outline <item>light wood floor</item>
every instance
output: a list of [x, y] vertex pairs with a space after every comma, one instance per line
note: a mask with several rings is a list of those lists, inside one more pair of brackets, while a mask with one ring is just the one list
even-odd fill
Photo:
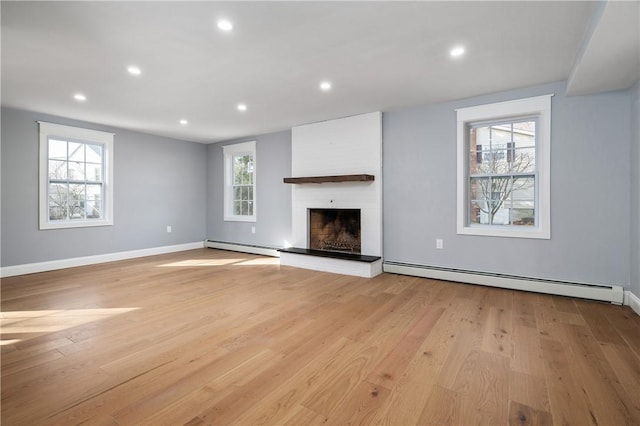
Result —
[[206, 249], [2, 279], [2, 425], [86, 425], [328, 424], [417, 424], [496, 425], [513, 424], [640, 425], [640, 318], [628, 308], [579, 300], [387, 274], [369, 280], [278, 266], [277, 259]]

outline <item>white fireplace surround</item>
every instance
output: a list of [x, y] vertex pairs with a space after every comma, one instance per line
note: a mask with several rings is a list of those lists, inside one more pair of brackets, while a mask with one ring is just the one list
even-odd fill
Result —
[[[369, 174], [374, 176], [374, 181], [312, 184], [292, 184], [292, 246], [302, 248], [309, 248], [309, 209], [315, 208], [324, 209], [361, 209], [361, 255], [382, 256], [382, 112], [375, 112], [366, 114], [294, 127], [292, 131], [292, 177], [343, 175], [348, 174]], [[338, 271], [326, 265], [317, 268], [311, 267], [309, 258], [291, 265], [312, 269], [328, 270], [330, 272], [349, 273], [342, 260]], [[281, 256], [281, 264], [290, 264], [289, 256]], [[354, 271], [362, 266], [354, 265], [353, 275], [364, 276]], [[374, 276], [375, 271], [368, 275]], [[327, 263], [326, 257], [322, 262]]]

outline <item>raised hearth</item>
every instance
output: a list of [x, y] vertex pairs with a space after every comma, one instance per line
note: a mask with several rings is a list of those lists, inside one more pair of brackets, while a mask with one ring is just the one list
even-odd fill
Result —
[[281, 253], [288, 253], [322, 257], [345, 260], [369, 263], [382, 259], [380, 256], [370, 256], [350, 253], [321, 250], [317, 250], [291, 247], [277, 250]]
[[357, 276], [368, 278], [374, 277], [382, 273], [382, 259], [378, 256], [372, 256], [341, 252], [328, 251], [324, 250], [314, 250], [294, 247], [290, 248], [279, 249], [280, 255], [280, 264], [284, 266], [291, 266], [334, 273]]

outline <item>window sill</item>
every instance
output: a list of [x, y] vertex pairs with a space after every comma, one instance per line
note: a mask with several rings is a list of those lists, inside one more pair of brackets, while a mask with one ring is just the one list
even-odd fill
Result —
[[487, 236], [492, 237], [521, 238], [532, 239], [550, 239], [550, 232], [547, 230], [539, 228], [523, 229], [513, 229], [512, 227], [504, 226], [469, 226], [458, 228], [457, 234], [462, 235]]
[[225, 216], [223, 220], [225, 221], [232, 222], [255, 222], [257, 221], [255, 215], [253, 216]]
[[49, 222], [41, 223], [39, 229], [42, 230], [68, 229], [71, 228], [86, 228], [93, 227], [112, 226], [114, 221], [104, 220], [100, 220], [98, 221], [64, 221], [53, 223]]

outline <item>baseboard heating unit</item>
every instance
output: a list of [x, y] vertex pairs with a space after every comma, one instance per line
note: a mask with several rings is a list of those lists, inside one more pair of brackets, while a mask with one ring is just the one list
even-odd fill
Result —
[[274, 257], [280, 257], [280, 252], [279, 254], [278, 248], [254, 245], [250, 245], [235, 243], [216, 241], [210, 240], [206, 240], [204, 244], [206, 248], [211, 248], [246, 253], [255, 254]]
[[384, 272], [450, 281], [477, 284], [487, 286], [557, 295], [603, 301], [621, 305], [624, 299], [624, 292], [622, 286], [608, 285], [600, 285], [559, 281], [500, 274], [418, 265], [390, 261], [386, 261], [382, 264]]

